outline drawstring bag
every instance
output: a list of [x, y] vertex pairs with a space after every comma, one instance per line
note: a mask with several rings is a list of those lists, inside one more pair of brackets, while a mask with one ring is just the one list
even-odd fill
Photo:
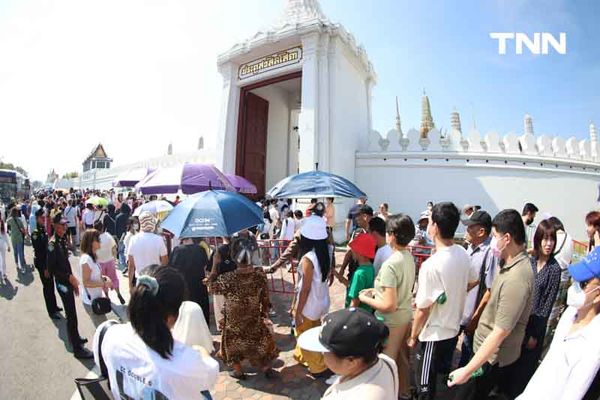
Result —
[[96, 378], [77, 378], [74, 380], [81, 398], [83, 400], [93, 399], [98, 400], [112, 400], [113, 398], [110, 388], [107, 369], [102, 353], [102, 343], [106, 332], [111, 325], [118, 324], [118, 321], [111, 320], [104, 325], [99, 335], [98, 342], [98, 355], [100, 366], [100, 376]]

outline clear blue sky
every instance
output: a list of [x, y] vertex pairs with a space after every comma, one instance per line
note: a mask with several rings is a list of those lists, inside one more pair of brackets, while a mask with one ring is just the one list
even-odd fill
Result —
[[[600, 24], [600, 2], [591, 0], [577, 1], [503, 1], [499, 0], [435, 1], [400, 1], [322, 0], [323, 12], [331, 19], [344, 25], [365, 47], [378, 75], [378, 83], [374, 91], [373, 126], [384, 133], [393, 126], [395, 95], [399, 97], [403, 130], [419, 125], [420, 117], [420, 97], [424, 87], [430, 99], [434, 121], [438, 127], [449, 127], [449, 116], [454, 106], [460, 112], [464, 131], [472, 126], [473, 116], [482, 134], [493, 129], [503, 134], [511, 131], [522, 132], [524, 113], [532, 114], [536, 135], [545, 133], [553, 135], [587, 137], [590, 119], [600, 125]], [[497, 55], [497, 41], [489, 38], [489, 32], [551, 32], [557, 37], [560, 31], [567, 33], [567, 55], [559, 55], [552, 51], [550, 55], [514, 55], [514, 42], [508, 46], [508, 55]]]
[[[216, 57], [237, 42], [252, 36], [259, 30], [272, 25], [284, 9], [286, 0], [224, 0], [216, 1], [182, 0], [158, 1], [134, 0], [0, 0], [0, 135], [4, 138], [0, 158], [24, 167], [35, 179], [43, 179], [52, 167], [60, 173], [81, 170], [81, 162], [100, 141], [116, 165], [165, 154], [170, 141], [176, 153], [195, 147], [200, 135], [213, 144], [219, 124], [222, 78], [216, 68]], [[365, 47], [379, 79], [373, 93], [373, 127], [384, 134], [395, 125], [395, 96], [399, 97], [404, 131], [420, 125], [420, 98], [424, 87], [430, 98], [434, 120], [439, 128], [449, 128], [449, 117], [454, 107], [461, 113], [464, 133], [470, 130], [474, 117], [481, 132], [522, 133], [524, 113], [532, 114], [536, 134], [587, 137], [590, 119], [600, 125], [600, 58], [598, 21], [600, 1], [534, 0], [320, 0], [324, 13], [334, 22], [342, 23]], [[497, 41], [490, 39], [489, 32], [546, 32], [567, 32], [567, 55], [531, 56], [497, 55]], [[62, 154], [49, 165], [44, 162], [49, 153]]]

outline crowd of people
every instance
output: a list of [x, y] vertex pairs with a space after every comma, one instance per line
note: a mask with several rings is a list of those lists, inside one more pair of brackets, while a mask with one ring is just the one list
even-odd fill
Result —
[[[384, 202], [375, 210], [361, 197], [350, 209], [342, 231], [347, 247], [335, 244], [336, 213], [334, 198], [313, 199], [306, 205], [287, 199], [263, 200], [263, 224], [216, 241], [200, 238], [178, 238], [160, 229], [156, 216], [147, 211], [132, 215], [145, 199], [111, 192], [40, 193], [36, 198], [8, 205], [0, 218], [0, 278], [6, 279], [6, 252], [12, 249], [19, 274], [28, 267], [23, 246], [31, 240], [48, 316], [61, 319], [54, 291], [59, 293], [66, 317], [68, 336], [75, 358], [94, 358], [102, 366], [115, 398], [210, 398], [220, 368], [214, 358], [221, 358], [235, 379], [248, 379], [242, 364], [245, 360], [270, 379], [278, 379], [273, 364], [280, 352], [273, 337], [272, 307], [266, 275], [291, 264], [298, 277], [290, 309], [290, 323], [296, 342], [294, 357], [313, 379], [324, 379], [330, 386], [322, 398], [409, 399], [435, 399], [443, 384], [454, 399], [590, 399], [599, 397], [600, 340], [600, 246], [600, 212], [592, 211], [585, 218], [589, 240], [588, 255], [576, 262], [573, 257], [573, 242], [558, 217], [537, 218], [539, 209], [528, 202], [520, 212], [509, 208], [493, 216], [479, 206], [456, 207], [452, 202], [431, 203], [415, 220], [405, 213], [392, 213]], [[97, 328], [93, 354], [83, 346], [87, 340], [79, 336], [75, 300], [77, 295]], [[336, 281], [346, 288], [345, 308], [331, 312], [330, 286]], [[220, 350], [215, 354], [210, 336], [211, 302], [216, 326], [221, 334]], [[120, 290], [118, 269], [129, 283], [128, 303]], [[110, 299], [111, 291], [128, 312], [121, 316]], [[260, 239], [280, 243], [272, 248], [259, 249]], [[106, 205], [90, 203], [92, 196], [106, 199]], [[79, 254], [79, 264], [72, 267], [69, 256]], [[112, 310], [121, 324], [106, 318]], [[464, 238], [457, 239], [457, 230], [464, 230]], [[343, 257], [336, 259], [336, 252], [344, 251]]]

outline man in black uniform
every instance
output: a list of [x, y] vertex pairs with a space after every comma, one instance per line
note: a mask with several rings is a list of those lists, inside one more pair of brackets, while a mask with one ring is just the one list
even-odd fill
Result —
[[43, 285], [43, 294], [47, 311], [50, 318], [57, 320], [61, 318], [58, 312], [62, 310], [57, 305], [54, 289], [54, 281], [47, 268], [48, 240], [48, 236], [44, 227], [44, 209], [40, 209], [35, 212], [36, 224], [36, 228], [31, 235], [34, 252], [34, 264], [39, 273], [41, 281]]
[[53, 220], [54, 228], [54, 234], [48, 244], [48, 257], [47, 264], [49, 272], [52, 274], [56, 282], [56, 286], [64, 307], [67, 320], [67, 329], [69, 340], [72, 346], [73, 352], [75, 357], [81, 359], [93, 358], [93, 353], [86, 349], [83, 345], [87, 340], [80, 337], [79, 335], [76, 309], [74, 296], [79, 296], [79, 283], [76, 277], [72, 273], [71, 267], [69, 261], [66, 233], [67, 229], [67, 220], [63, 218], [62, 213], [57, 213]]

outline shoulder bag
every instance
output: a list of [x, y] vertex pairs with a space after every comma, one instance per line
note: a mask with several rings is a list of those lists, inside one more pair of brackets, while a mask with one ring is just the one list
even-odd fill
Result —
[[102, 349], [103, 340], [108, 328], [118, 323], [117, 321], [111, 320], [103, 326], [98, 339], [98, 356], [100, 367], [100, 376], [96, 378], [75, 378], [75, 384], [82, 400], [94, 399], [99, 400], [112, 400], [113, 398], [110, 387], [107, 368], [103, 358]]

